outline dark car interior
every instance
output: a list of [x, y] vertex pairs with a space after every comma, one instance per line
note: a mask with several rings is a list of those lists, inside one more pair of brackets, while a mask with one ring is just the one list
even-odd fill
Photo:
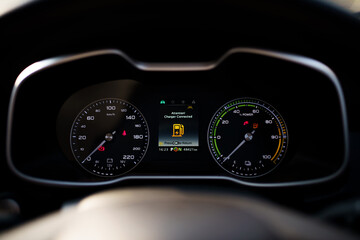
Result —
[[359, 88], [360, 23], [359, 14], [329, 2], [314, 0], [235, 1], [229, 0], [192, 1], [92, 0], [41, 0], [27, 1], [0, 15], [1, 43], [0, 47], [1, 81], [0, 154], [0, 239], [272, 239], [357, 239], [360, 235], [360, 162], [360, 105]]

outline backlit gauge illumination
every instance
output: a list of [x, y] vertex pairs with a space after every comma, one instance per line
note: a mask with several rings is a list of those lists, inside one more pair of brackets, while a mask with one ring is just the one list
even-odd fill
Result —
[[113, 177], [126, 173], [135, 167], [142, 159], [147, 151], [149, 140], [149, 133], [148, 126], [145, 119], [139, 110], [131, 104], [125, 101], [118, 99], [102, 99], [89, 104], [81, 111], [76, 118], [73, 124], [70, 135], [70, 142], [72, 151], [75, 158], [80, 165], [89, 172], [98, 176]]
[[280, 114], [270, 105], [258, 99], [244, 98], [239, 98], [231, 101], [223, 105], [214, 115], [210, 123], [208, 131], [208, 145], [211, 153], [216, 162], [224, 169], [231, 174], [241, 177], [249, 178], [258, 177], [267, 174], [277, 167], [285, 155], [288, 144], [288, 134], [286, 125]]

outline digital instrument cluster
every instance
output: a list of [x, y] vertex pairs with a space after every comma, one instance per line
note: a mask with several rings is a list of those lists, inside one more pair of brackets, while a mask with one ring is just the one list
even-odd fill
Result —
[[[345, 106], [341, 88], [335, 75], [323, 64], [315, 60], [300, 56], [258, 49], [238, 48], [230, 50], [217, 60], [196, 63], [149, 63], [136, 61], [119, 50], [102, 50], [44, 60], [29, 66], [17, 79], [10, 102], [8, 127], [7, 152], [9, 166], [18, 176], [33, 182], [55, 185], [82, 186], [104, 185], [131, 179], [221, 179], [251, 186], [290, 186], [315, 183], [333, 178], [342, 172], [347, 163], [348, 149]], [[44, 86], [48, 89], [38, 94], [33, 94]], [[335, 148], [339, 150], [334, 153], [327, 150]], [[29, 140], [23, 136], [33, 136]], [[30, 108], [31, 118], [27, 113]], [[326, 95], [318, 94], [326, 91]]]
[[[226, 103], [215, 112], [209, 124], [207, 135], [207, 144], [213, 158], [224, 170], [239, 177], [251, 178], [265, 175], [277, 166], [285, 156], [288, 143], [288, 131], [284, 120], [275, 108], [259, 99], [239, 98]], [[145, 155], [149, 145], [150, 134], [148, 124], [143, 114], [132, 104], [124, 100], [115, 98], [107, 98], [94, 101], [83, 108], [74, 120], [69, 134], [71, 150], [76, 161], [86, 170], [95, 175], [103, 177], [115, 177], [126, 173], [138, 165]], [[201, 105], [196, 104], [196, 100], [166, 100], [162, 99], [157, 106], [159, 110], [158, 122], [157, 126], [158, 130], [158, 152], [197, 152], [200, 147], [199, 138], [199, 117], [198, 109]]]

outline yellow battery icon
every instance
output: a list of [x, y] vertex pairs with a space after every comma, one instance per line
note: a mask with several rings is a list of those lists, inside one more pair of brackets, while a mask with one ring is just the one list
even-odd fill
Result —
[[184, 134], [184, 125], [180, 124], [173, 124], [173, 133], [172, 137], [182, 137]]

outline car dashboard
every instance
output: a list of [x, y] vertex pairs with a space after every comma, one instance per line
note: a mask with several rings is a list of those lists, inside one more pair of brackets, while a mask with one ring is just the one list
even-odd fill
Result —
[[[196, 1], [89, 0], [85, 2], [78, 0], [37, 0], [1, 16], [2, 43], [0, 47], [1, 88], [0, 143], [3, 147], [0, 153], [0, 210], [10, 211], [12, 218], [0, 218], [0, 229], [6, 229], [51, 212], [63, 210], [89, 195], [109, 189], [116, 193], [107, 195], [111, 205], [132, 200], [145, 208], [159, 201], [165, 206], [174, 202], [200, 201], [188, 209], [207, 207], [208, 201], [222, 200], [237, 208], [245, 196], [252, 201], [256, 198], [303, 213], [310, 217], [358, 232], [359, 165], [360, 147], [358, 65], [360, 30], [359, 17], [321, 1], [296, 0], [254, 1]], [[180, 206], [173, 211], [181, 215], [189, 212], [179, 212]], [[253, 209], [261, 215], [257, 204]], [[122, 198], [133, 194], [134, 198]]]

